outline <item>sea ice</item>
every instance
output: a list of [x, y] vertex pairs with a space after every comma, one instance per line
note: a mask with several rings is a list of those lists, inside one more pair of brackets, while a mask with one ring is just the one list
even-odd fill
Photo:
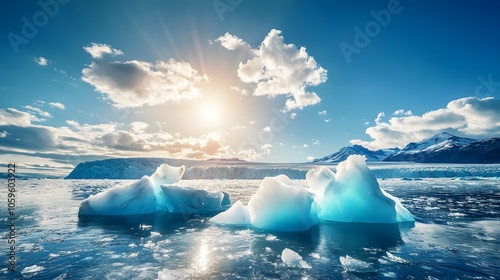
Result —
[[317, 213], [317, 205], [309, 192], [293, 183], [286, 175], [279, 175], [275, 177], [266, 177], [261, 183], [259, 189], [251, 197], [247, 207], [241, 203], [237, 203], [227, 211], [219, 214], [210, 220], [218, 224], [230, 224], [234, 225], [251, 224], [254, 228], [279, 231], [305, 231], [318, 222]]
[[217, 224], [242, 225], [250, 224], [250, 215], [247, 207], [239, 200], [230, 207], [227, 211], [221, 213], [214, 217], [209, 220]]
[[317, 206], [313, 198], [309, 192], [293, 183], [286, 175], [279, 175], [275, 177], [266, 177], [261, 183], [259, 188], [256, 193], [251, 196], [248, 206], [252, 226], [261, 229], [280, 231], [305, 231], [318, 222], [317, 213]]
[[166, 164], [159, 166], [151, 177], [145, 176], [136, 182], [129, 185], [119, 186], [89, 197], [82, 202], [79, 209], [79, 216], [94, 215], [123, 215], [144, 214], [153, 213], [157, 211], [166, 211], [180, 213], [204, 213], [220, 211], [225, 209], [230, 206], [231, 202], [228, 194], [220, 191], [209, 192], [204, 190], [199, 190], [183, 186], [179, 184], [180, 180], [184, 173], [185, 167], [173, 167]]
[[366, 262], [359, 260], [358, 260], [347, 255], [344, 257], [342, 256], [339, 258], [341, 263], [343, 267], [346, 272], [369, 273], [372, 273], [377, 271], [372, 265]]
[[311, 268], [311, 265], [304, 261], [302, 257], [296, 252], [290, 249], [286, 248], [282, 251], [281, 257], [282, 261], [288, 266], [290, 267], [307, 268]]
[[388, 223], [405, 222], [413, 222], [414, 219], [412, 215], [400, 202], [397, 198], [389, 194], [380, 188], [376, 179], [366, 165], [364, 156], [356, 155], [351, 155], [346, 160], [338, 164], [336, 173], [325, 167], [311, 170], [307, 173], [306, 177], [310, 190], [314, 193], [315, 197], [321, 208], [319, 215], [321, 219], [340, 222]]

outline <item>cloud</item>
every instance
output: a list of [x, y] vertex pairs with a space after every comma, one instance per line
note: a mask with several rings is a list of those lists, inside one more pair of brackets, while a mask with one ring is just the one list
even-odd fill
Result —
[[321, 144], [320, 140], [315, 140], [313, 143], [313, 145], [320, 145]]
[[328, 111], [324, 110], [322, 111], [318, 111], [318, 115], [321, 115], [326, 116], [327, 112]]
[[290, 117], [291, 119], [295, 119], [297, 115], [298, 114], [294, 112], [292, 113], [291, 113]]
[[243, 95], [248, 95], [248, 91], [246, 89], [242, 89], [236, 86], [230, 86], [230, 90], [237, 92]]
[[268, 126], [265, 127], [261, 130], [268, 132], [272, 131], [270, 130], [272, 129]]
[[309, 156], [305, 159], [308, 161], [312, 161], [316, 158], [313, 156]]
[[114, 106], [121, 108], [128, 107], [137, 107], [145, 105], [154, 105], [172, 102], [176, 102], [197, 98], [200, 94], [199, 84], [208, 78], [200, 76], [187, 62], [178, 62], [171, 59], [166, 62], [162, 61], [158, 61], [154, 64], [142, 61], [110, 62], [102, 60], [94, 61], [86, 68], [82, 70], [82, 80], [94, 86], [96, 91], [103, 93], [110, 99]]
[[228, 33], [226, 33], [222, 36], [221, 36], [215, 40], [215, 42], [219, 42], [223, 47], [229, 50], [234, 50], [239, 47], [246, 47], [250, 49], [250, 46], [245, 42], [241, 39], [236, 36], [232, 35]]
[[23, 108], [30, 110], [30, 111], [39, 115], [43, 117], [50, 118], [52, 118], [52, 115], [49, 113], [40, 109], [32, 106], [23, 106]]
[[[280, 30], [272, 29], [262, 42], [258, 49], [250, 49], [254, 57], [244, 63], [240, 63], [237, 72], [241, 81], [248, 84], [256, 84], [252, 95], [275, 97], [280, 95], [284, 95], [290, 97], [286, 101], [283, 111], [288, 111], [305, 107], [319, 103], [321, 99], [315, 92], [307, 92], [306, 87], [319, 85], [327, 80], [327, 71], [318, 65], [313, 57], [309, 55], [304, 47], [298, 48], [292, 44], [285, 44]], [[249, 45], [237, 37], [227, 33], [216, 40], [224, 47], [231, 50], [238, 46]]]
[[325, 122], [328, 123], [332, 120], [330, 119], [324, 119]]
[[84, 50], [89, 53], [92, 57], [96, 59], [100, 59], [105, 54], [109, 54], [114, 56], [117, 55], [121, 55], [124, 53], [123, 52], [117, 49], [112, 48], [110, 45], [104, 44], [91, 43], [90, 46], [83, 47]]
[[52, 148], [57, 148], [56, 139], [53, 133], [48, 128], [42, 127], [30, 126], [32, 127], [25, 127], [10, 125], [0, 126], [0, 131], [4, 132], [6, 137], [0, 137], [0, 146], [5, 147], [21, 148], [24, 149], [41, 151], [48, 150]]
[[39, 119], [31, 114], [24, 112], [11, 108], [6, 108], [8, 109], [0, 109], [0, 125], [5, 125], [9, 126], [10, 125], [24, 127], [30, 126], [32, 121], [39, 121]]
[[476, 97], [466, 97], [449, 102], [446, 107], [427, 112], [421, 116], [417, 116], [404, 114], [404, 116], [398, 115], [390, 118], [387, 122], [381, 122], [382, 112], [377, 117], [375, 126], [367, 128], [366, 132], [372, 140], [370, 141], [364, 141], [357, 139], [349, 141], [353, 144], [358, 144], [370, 149], [376, 149], [392, 147], [403, 147], [410, 142], [415, 142], [434, 135], [440, 132], [445, 131], [470, 137], [477, 137], [481, 138], [498, 136], [500, 133], [500, 101], [491, 97], [480, 99]]
[[38, 65], [43, 66], [47, 66], [48, 62], [49, 62], [46, 58], [42, 57], [35, 57], [34, 60]]
[[407, 111], [404, 110], [404, 109], [401, 109], [397, 110], [392, 114], [396, 116], [401, 115], [406, 115], [408, 116], [412, 115], [412, 111], [411, 110]]
[[59, 110], [64, 110], [66, 109], [64, 104], [57, 102], [50, 102], [49, 105], [54, 108], [61, 109]]

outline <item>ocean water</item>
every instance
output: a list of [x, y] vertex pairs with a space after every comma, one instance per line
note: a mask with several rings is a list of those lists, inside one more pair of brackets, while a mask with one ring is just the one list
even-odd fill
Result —
[[[375, 279], [383, 278], [410, 279], [500, 279], [500, 177], [462, 177], [464, 178], [378, 179], [381, 187], [398, 198], [416, 217], [415, 224], [382, 225], [322, 223], [302, 233], [283, 233], [258, 230], [246, 227], [221, 227], [209, 223], [210, 216], [158, 214], [121, 217], [77, 218], [79, 203], [88, 196], [119, 185], [134, 182], [125, 180], [92, 180], [34, 179], [17, 181], [16, 224], [16, 272], [7, 271], [8, 242], [0, 243], [2, 263], [0, 278], [7, 279]], [[246, 204], [259, 185], [260, 180], [187, 180], [182, 183], [204, 189], [219, 189], [231, 193], [233, 202], [240, 200]], [[285, 247], [297, 252], [307, 264], [303, 267], [288, 267], [280, 257]], [[7, 193], [1, 190], [0, 219], [7, 224]], [[3, 225], [0, 230], [3, 241], [8, 239], [9, 229]], [[307, 183], [303, 180], [293, 180], [302, 186]]]

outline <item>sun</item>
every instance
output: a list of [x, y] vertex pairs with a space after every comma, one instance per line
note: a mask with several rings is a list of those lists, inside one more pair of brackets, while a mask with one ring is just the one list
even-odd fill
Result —
[[200, 116], [204, 122], [207, 122], [212, 123], [220, 121], [221, 114], [220, 113], [220, 108], [215, 104], [203, 104], [200, 111], [201, 115]]

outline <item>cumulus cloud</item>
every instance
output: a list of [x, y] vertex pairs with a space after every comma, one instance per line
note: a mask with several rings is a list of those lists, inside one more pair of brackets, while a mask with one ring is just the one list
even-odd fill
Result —
[[215, 40], [215, 42], [219, 42], [223, 47], [229, 50], [234, 50], [239, 47], [244, 47], [251, 48], [248, 44], [238, 37], [230, 34], [226, 33], [222, 36], [221, 36]]
[[327, 112], [328, 111], [324, 110], [322, 111], [318, 111], [318, 115], [321, 115], [326, 116]]
[[297, 115], [298, 114], [294, 112], [292, 113], [291, 113], [290, 117], [291, 119], [295, 119]]
[[8, 126], [10, 125], [24, 127], [30, 126], [32, 121], [39, 121], [38, 118], [29, 113], [20, 111], [12, 108], [8, 108], [6, 109], [0, 109], [0, 125]]
[[[304, 47], [298, 48], [292, 44], [285, 44], [280, 30], [272, 29], [258, 48], [249, 50], [253, 57], [244, 63], [240, 63], [237, 73], [241, 81], [248, 84], [256, 84], [252, 95], [275, 97], [280, 95], [284, 95], [289, 97], [286, 101], [283, 111], [288, 111], [305, 107], [319, 103], [321, 99], [315, 92], [307, 92], [306, 87], [319, 85], [327, 80], [327, 71], [318, 65], [313, 57], [309, 55]], [[227, 33], [216, 40], [224, 47], [231, 50], [239, 46], [249, 45], [236, 36]]]
[[83, 47], [84, 50], [89, 53], [92, 57], [96, 59], [100, 59], [105, 54], [109, 54], [114, 56], [117, 55], [122, 55], [123, 53], [121, 50], [115, 49], [110, 46], [111, 45], [103, 44], [91, 43], [90, 46]]
[[380, 113], [377, 117], [375, 126], [367, 128], [366, 132], [372, 140], [370, 141], [364, 141], [357, 139], [349, 141], [353, 144], [358, 144], [370, 149], [376, 149], [392, 147], [403, 147], [410, 142], [415, 142], [434, 135], [445, 130], [458, 134], [471, 137], [477, 137], [481, 138], [498, 136], [500, 133], [500, 101], [491, 97], [480, 99], [476, 97], [466, 97], [449, 102], [446, 107], [431, 111], [419, 116], [404, 114], [398, 114], [391, 118], [386, 122], [380, 121], [384, 113]]
[[48, 60], [46, 58], [42, 57], [35, 57], [34, 60], [38, 65], [43, 66], [47, 66], [48, 62]]
[[98, 60], [93, 62], [86, 68], [82, 70], [82, 80], [94, 86], [95, 90], [106, 95], [114, 106], [121, 108], [128, 107], [137, 107], [145, 105], [154, 105], [172, 102], [176, 102], [197, 98], [200, 94], [199, 84], [208, 78], [199, 75], [195, 69], [193, 69], [189, 63], [181, 61], [179, 62], [171, 59], [166, 62], [162, 61], [158, 61], [154, 64], [142, 61], [110, 62], [103, 60]]
[[50, 106], [54, 108], [61, 109], [59, 110], [64, 110], [66, 109], [64, 104], [57, 102], [50, 102], [49, 105]]
[[272, 129], [268, 126], [265, 127], [261, 130], [268, 132], [272, 131], [270, 130]]

